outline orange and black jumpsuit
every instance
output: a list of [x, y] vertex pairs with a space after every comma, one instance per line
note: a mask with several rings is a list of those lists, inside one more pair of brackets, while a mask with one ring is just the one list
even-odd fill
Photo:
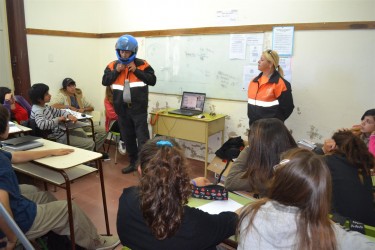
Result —
[[[113, 102], [115, 111], [118, 116], [121, 136], [124, 138], [127, 152], [128, 152], [131, 164], [135, 163], [137, 159], [138, 151], [146, 141], [150, 138], [147, 121], [148, 95], [148, 86], [154, 86], [156, 83], [156, 77], [153, 68], [144, 60], [135, 58], [134, 62], [137, 68], [134, 72], [129, 71], [128, 68], [120, 72], [116, 71], [116, 66], [119, 62], [118, 60], [109, 63], [105, 69], [101, 85], [108, 86], [112, 85], [113, 89]], [[123, 101], [123, 92], [125, 80], [129, 81], [131, 97], [131, 104], [128, 104]]]
[[261, 73], [250, 82], [248, 90], [248, 108], [249, 126], [258, 119], [267, 118], [277, 118], [284, 121], [290, 116], [294, 108], [291, 86], [289, 82], [282, 78], [276, 70], [269, 79], [270, 80], [262, 85], [259, 80], [263, 73]]

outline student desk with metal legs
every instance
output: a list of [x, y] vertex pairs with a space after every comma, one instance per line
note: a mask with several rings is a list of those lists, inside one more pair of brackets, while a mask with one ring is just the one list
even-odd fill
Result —
[[168, 136], [180, 139], [192, 141], [201, 143], [205, 144], [205, 176], [207, 175], [208, 155], [208, 140], [211, 135], [221, 132], [221, 144], [223, 144], [225, 123], [225, 119], [226, 115], [220, 114], [216, 114], [214, 117], [207, 113], [204, 113], [205, 118], [198, 118], [195, 116], [187, 116], [171, 114], [168, 113], [168, 110], [161, 110], [157, 112], [150, 112], [151, 116], [152, 134], [155, 135], [156, 134]]
[[[96, 148], [95, 132], [94, 125], [93, 116], [88, 114], [81, 113], [77, 111], [74, 111], [70, 109], [61, 109], [67, 112], [77, 118], [78, 121], [75, 123], [68, 121], [64, 123], [60, 124], [60, 128], [65, 131], [66, 131], [67, 143], [70, 146], [69, 131], [70, 130], [77, 128], [87, 127], [91, 126], [91, 131], [90, 133], [92, 137], [95, 144], [95, 150]], [[89, 123], [86, 122], [88, 121]]]
[[17, 135], [17, 136], [21, 134], [29, 133], [32, 129], [15, 123], [13, 122], [9, 122], [9, 135], [12, 136]]
[[[64, 148], [70, 148], [74, 149], [74, 152], [70, 154], [61, 156], [54, 156], [42, 158], [31, 162], [19, 164], [13, 164], [14, 169], [17, 171], [51, 184], [59, 186], [66, 189], [70, 229], [70, 236], [73, 250], [75, 249], [75, 245], [74, 226], [72, 210], [71, 191], [70, 183], [75, 180], [97, 171], [99, 172], [103, 204], [107, 235], [110, 234], [106, 198], [103, 173], [101, 160], [102, 154], [95, 152], [86, 150], [55, 142], [43, 139], [37, 139], [44, 144], [44, 146], [30, 150], [42, 150]], [[82, 164], [90, 161], [96, 161], [97, 169]]]

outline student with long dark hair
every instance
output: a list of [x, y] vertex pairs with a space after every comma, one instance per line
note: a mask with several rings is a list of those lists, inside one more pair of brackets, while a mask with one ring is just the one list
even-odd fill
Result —
[[272, 167], [280, 161], [280, 154], [292, 148], [297, 147], [296, 143], [289, 131], [283, 123], [283, 122], [275, 118], [273, 118], [256, 120], [251, 126], [248, 138], [249, 146], [244, 149], [234, 163], [225, 181], [225, 186], [228, 190], [235, 191], [247, 191], [264, 196], [267, 191], [268, 182], [273, 177], [273, 171]]
[[288, 151], [284, 154], [280, 163], [274, 167], [275, 173], [267, 197], [251, 204], [244, 208], [240, 215], [238, 230], [239, 240], [238, 250], [251, 249], [326, 249], [374, 249], [375, 243], [366, 239], [362, 234], [355, 232], [348, 232], [332, 222], [329, 218], [331, 195], [331, 180], [330, 173], [322, 157], [308, 150], [296, 148]]
[[374, 158], [361, 138], [355, 135], [349, 130], [335, 132], [332, 138], [336, 142], [336, 147], [332, 150], [330, 155], [325, 156], [332, 178], [333, 189], [332, 206], [332, 211], [351, 219], [356, 220], [368, 225], [375, 226], [375, 214], [372, 191], [372, 181], [370, 171], [374, 166]]
[[145, 143], [140, 152], [138, 170], [141, 177], [139, 187], [125, 188], [120, 198], [117, 219], [117, 230], [122, 244], [132, 249], [196, 249], [215, 249], [220, 242], [234, 234], [237, 222], [237, 214], [233, 212], [224, 212], [217, 215], [212, 215], [195, 208], [188, 207], [187, 203], [191, 193], [191, 186], [186, 164], [186, 159], [180, 147], [174, 140], [163, 137], [157, 137]]

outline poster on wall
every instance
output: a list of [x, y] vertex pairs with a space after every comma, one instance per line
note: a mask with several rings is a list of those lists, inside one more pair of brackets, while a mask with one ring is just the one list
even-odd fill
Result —
[[283, 27], [273, 27], [273, 39], [272, 46], [273, 50], [277, 51], [280, 57], [281, 56], [285, 57], [292, 56], [293, 52], [294, 32], [294, 26], [285, 26]]

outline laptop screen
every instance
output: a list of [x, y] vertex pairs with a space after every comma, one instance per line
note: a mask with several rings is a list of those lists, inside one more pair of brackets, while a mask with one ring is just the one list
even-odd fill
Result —
[[204, 105], [205, 101], [205, 98], [206, 94], [202, 93], [187, 92], [183, 92], [183, 94], [181, 104], [181, 109], [185, 109], [201, 111], [203, 112]]

